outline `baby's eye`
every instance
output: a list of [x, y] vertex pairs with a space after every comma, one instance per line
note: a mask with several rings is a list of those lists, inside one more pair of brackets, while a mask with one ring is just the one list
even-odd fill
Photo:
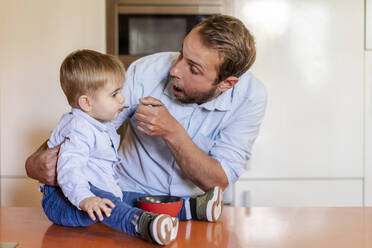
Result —
[[119, 93], [116, 92], [112, 94], [113, 97], [117, 97], [115, 96]]

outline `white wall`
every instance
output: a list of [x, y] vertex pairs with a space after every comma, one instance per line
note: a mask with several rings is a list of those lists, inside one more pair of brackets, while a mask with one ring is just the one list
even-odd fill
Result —
[[87, 48], [105, 52], [105, 0], [32, 0], [1, 0], [0, 5], [0, 99], [0, 175], [1, 182], [0, 193], [2, 206], [39, 206], [41, 197], [36, 190], [36, 182], [26, 177], [24, 166], [25, 158], [46, 140], [62, 114], [70, 109], [59, 86], [59, 66], [65, 56], [76, 49]]
[[246, 173], [236, 186], [235, 195], [236, 203], [240, 205], [245, 195], [251, 195], [244, 205], [266, 205], [280, 206], [305, 205], [328, 206], [355, 206], [364, 204], [364, 144], [365, 138], [364, 123], [364, 0], [314, 0], [310, 1], [292, 0], [237, 0], [235, 14], [245, 22], [256, 38], [257, 50], [257, 59], [252, 70], [263, 82], [268, 90], [268, 107], [260, 135], [254, 147], [253, 154]]

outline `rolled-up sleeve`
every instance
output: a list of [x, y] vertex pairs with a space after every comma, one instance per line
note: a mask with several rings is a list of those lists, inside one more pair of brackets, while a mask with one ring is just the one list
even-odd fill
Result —
[[267, 93], [263, 86], [256, 90], [255, 95], [251, 99], [247, 97], [243, 102], [240, 107], [236, 109], [232, 115], [234, 117], [229, 119], [224, 127], [219, 133], [209, 154], [220, 163], [228, 179], [229, 185], [235, 183], [239, 177], [245, 170], [245, 165], [250, 158], [253, 144], [258, 135], [260, 126], [263, 119], [266, 106]]

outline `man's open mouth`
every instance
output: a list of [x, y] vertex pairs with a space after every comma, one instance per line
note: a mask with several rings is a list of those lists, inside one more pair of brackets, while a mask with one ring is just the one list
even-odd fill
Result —
[[173, 88], [173, 90], [175, 94], [179, 94], [183, 92], [184, 91], [180, 88], [174, 85]]

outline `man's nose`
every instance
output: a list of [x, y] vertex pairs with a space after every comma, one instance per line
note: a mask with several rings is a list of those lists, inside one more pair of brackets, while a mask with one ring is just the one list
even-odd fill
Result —
[[182, 77], [181, 65], [181, 61], [179, 59], [171, 69], [170, 72], [170, 76], [175, 77], [179, 79]]

